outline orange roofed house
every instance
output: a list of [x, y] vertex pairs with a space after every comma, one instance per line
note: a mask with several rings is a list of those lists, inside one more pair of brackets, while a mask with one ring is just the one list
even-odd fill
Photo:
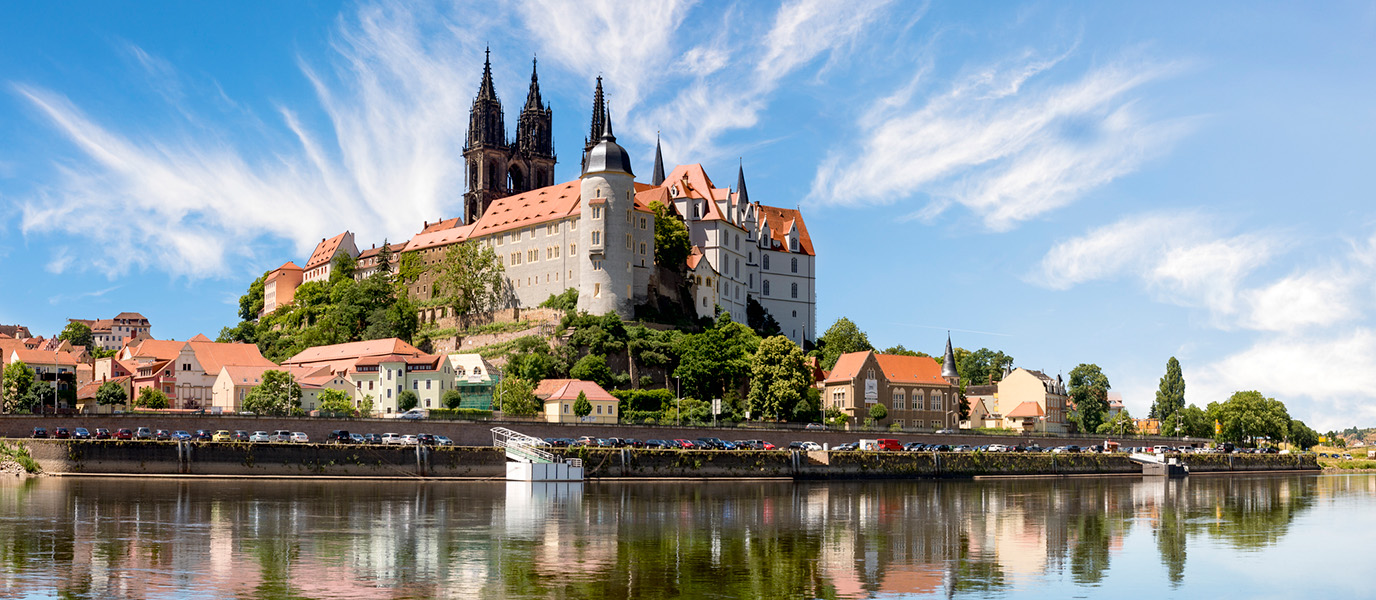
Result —
[[[237, 343], [216, 343], [202, 334], [185, 341], [161, 340], [144, 340], [135, 345], [125, 347], [115, 358], [121, 369], [130, 371], [133, 379], [131, 401], [137, 398], [142, 389], [150, 387], [162, 390], [169, 398], [170, 408], [189, 409], [208, 408], [212, 406], [215, 381], [224, 367], [275, 367], [276, 365], [261, 355], [256, 345]], [[97, 377], [115, 374], [98, 369]]]
[[[603, 423], [617, 423], [619, 416], [619, 400], [607, 392], [595, 382], [571, 379], [547, 379], [540, 382], [534, 392], [535, 396], [543, 402], [546, 421], [553, 423], [576, 422]], [[592, 410], [585, 418], [576, 415], [574, 406], [581, 392], [589, 402]]]
[[440, 408], [443, 393], [457, 387], [457, 374], [454, 365], [442, 355], [427, 354], [415, 347], [396, 338], [389, 338], [309, 348], [283, 362], [283, 367], [311, 374], [326, 387], [332, 387], [328, 382], [341, 379], [348, 382], [356, 407], [364, 397], [372, 397], [374, 411], [383, 414], [393, 414], [400, 411], [398, 402], [401, 392], [410, 390], [418, 396], [418, 408]]
[[883, 405], [887, 410], [887, 418], [874, 425], [886, 428], [892, 424], [908, 429], [936, 429], [957, 428], [959, 421], [959, 378], [955, 368], [954, 357], [949, 340], [944, 365], [929, 357], [878, 354], [872, 351], [843, 354], [823, 383], [823, 408], [835, 408], [850, 417], [848, 427], [854, 427], [863, 424], [876, 404]]

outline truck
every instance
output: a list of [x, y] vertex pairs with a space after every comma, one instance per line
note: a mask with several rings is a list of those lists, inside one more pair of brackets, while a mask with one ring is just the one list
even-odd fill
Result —
[[902, 445], [895, 439], [884, 439], [880, 439], [860, 440], [858, 449], [865, 451], [902, 451]]

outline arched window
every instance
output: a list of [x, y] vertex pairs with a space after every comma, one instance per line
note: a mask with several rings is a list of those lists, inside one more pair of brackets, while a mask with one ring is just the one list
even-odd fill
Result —
[[791, 283], [791, 297], [795, 299], [798, 297], [798, 283]]
[[768, 280], [764, 280], [762, 285], [763, 295], [768, 297], [770, 294], [770, 283]]
[[768, 255], [764, 255], [762, 258], [762, 265], [764, 270], [769, 270], [770, 266], [770, 261]]
[[796, 273], [798, 272], [798, 259], [795, 257], [791, 259], [791, 272]]

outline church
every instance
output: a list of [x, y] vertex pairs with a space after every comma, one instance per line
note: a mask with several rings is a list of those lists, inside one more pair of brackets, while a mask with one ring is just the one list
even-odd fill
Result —
[[[467, 186], [460, 216], [428, 223], [408, 242], [390, 245], [394, 252], [416, 254], [424, 266], [439, 265], [448, 246], [469, 241], [493, 249], [503, 266], [516, 306], [531, 307], [571, 287], [579, 290], [578, 308], [593, 314], [617, 313], [631, 319], [637, 306], [648, 301], [656, 278], [654, 202], [659, 202], [686, 225], [692, 247], [685, 266], [697, 315], [711, 317], [719, 307], [738, 322], [747, 323], [747, 306], [753, 298], [779, 323], [782, 333], [800, 345], [816, 338], [815, 249], [799, 210], [767, 206], [749, 199], [742, 165], [734, 189], [716, 187], [700, 163], [681, 165], [666, 173], [658, 141], [650, 181], [637, 181], [628, 152], [617, 142], [599, 76], [594, 89], [589, 133], [583, 148], [579, 179], [555, 184], [551, 107], [543, 102], [534, 62], [526, 100], [518, 116], [514, 139], [508, 138], [501, 101], [496, 95], [489, 56], [470, 110], [469, 128], [463, 152]], [[328, 274], [316, 263], [327, 264], [335, 253], [344, 252], [359, 259], [357, 276], [363, 277], [377, 269], [378, 247], [359, 253], [349, 232], [321, 242], [305, 270], [305, 280]], [[409, 286], [413, 298], [428, 299], [438, 295], [432, 270]]]

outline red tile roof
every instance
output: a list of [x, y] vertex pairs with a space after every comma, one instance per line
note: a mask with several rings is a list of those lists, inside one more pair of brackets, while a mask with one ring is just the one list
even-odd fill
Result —
[[1021, 403], [1006, 415], [1007, 418], [1031, 418], [1044, 416], [1044, 413], [1039, 404], [1035, 402], [1027, 401]]
[[829, 373], [825, 381], [827, 383], [850, 381], [854, 380], [858, 374], [866, 359], [872, 353], [869, 351], [842, 354], [834, 366]]
[[5, 363], [17, 360], [32, 365], [53, 365], [75, 367], [78, 361], [70, 353], [62, 351], [56, 352], [30, 349], [21, 347], [5, 350]]
[[905, 384], [934, 384], [949, 385], [945, 379], [941, 377], [941, 366], [933, 357], [921, 357], [901, 355], [889, 355], [877, 354], [876, 358], [886, 378], [890, 383]]
[[[601, 401], [620, 402], [617, 398], [611, 395], [600, 386], [594, 382], [582, 380], [553, 380], [560, 383], [546, 387], [543, 381], [536, 391], [536, 396], [542, 400], [549, 401], [575, 400], [581, 391], [589, 401]], [[541, 390], [548, 390], [548, 394], [541, 395]]]
[[333, 237], [321, 241], [316, 247], [306, 265], [307, 269], [316, 267], [328, 262], [333, 259], [348, 231], [346, 231]]
[[472, 224], [458, 227], [417, 234], [406, 244], [405, 251], [417, 251], [429, 248], [446, 246], [467, 240], [473, 228]]
[[580, 179], [537, 189], [495, 200], [486, 210], [483, 215], [475, 224], [471, 236], [484, 236], [571, 216], [579, 213]]
[[451, 218], [438, 221], [434, 223], [426, 223], [421, 233], [430, 233], [456, 227], [460, 224], [458, 218]]
[[768, 223], [772, 242], [772, 249], [779, 251], [790, 251], [787, 242], [790, 227], [796, 225], [798, 229], [799, 253], [815, 257], [814, 249], [808, 232], [799, 210], [789, 209], [760, 205], [756, 205], [758, 218]]

